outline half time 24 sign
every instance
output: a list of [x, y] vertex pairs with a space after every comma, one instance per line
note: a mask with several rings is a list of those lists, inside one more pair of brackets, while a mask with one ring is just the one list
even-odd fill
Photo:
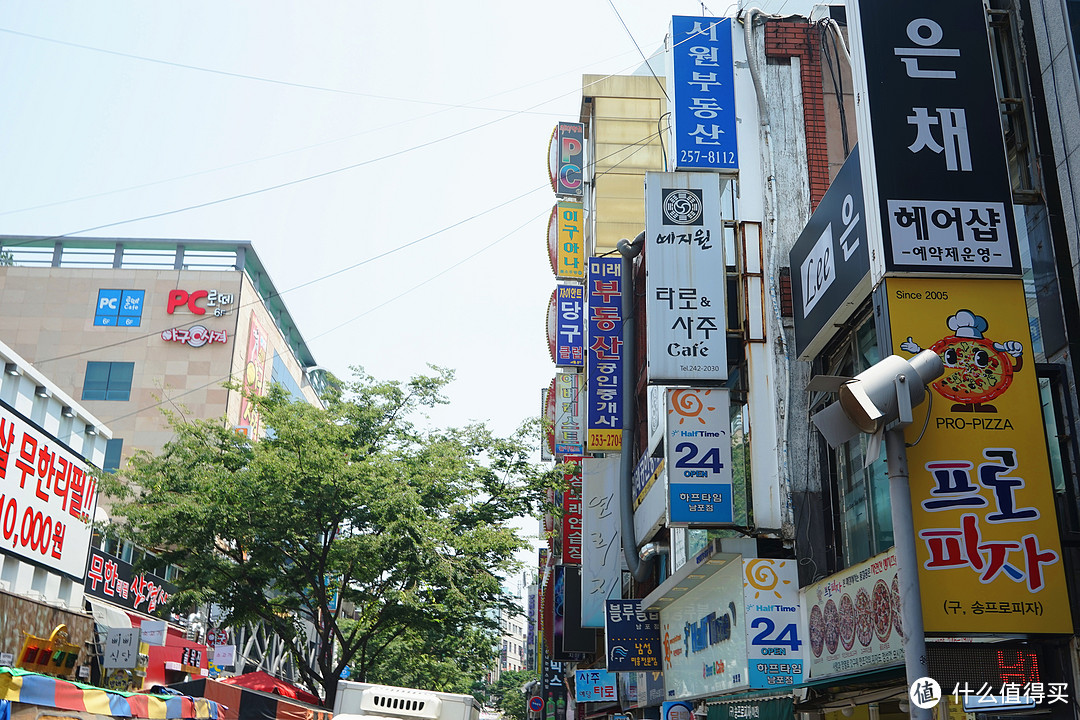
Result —
[[666, 413], [665, 455], [668, 471], [668, 520], [671, 525], [693, 526], [702, 525], [731, 525], [733, 520], [729, 394], [727, 390], [697, 388], [693, 389], [671, 389], [667, 390]]

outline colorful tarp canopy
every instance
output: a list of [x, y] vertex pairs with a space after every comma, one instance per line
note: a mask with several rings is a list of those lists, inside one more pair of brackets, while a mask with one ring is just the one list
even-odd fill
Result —
[[123, 718], [144, 718], [150, 720], [220, 720], [224, 710], [216, 702], [203, 698], [119, 692], [8, 667], [0, 667], [0, 699], [15, 702]]

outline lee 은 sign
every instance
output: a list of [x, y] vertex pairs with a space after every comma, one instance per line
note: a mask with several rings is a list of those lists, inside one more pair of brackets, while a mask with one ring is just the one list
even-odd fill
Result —
[[668, 525], [730, 525], [733, 521], [729, 395], [727, 389], [668, 389], [665, 450], [668, 472]]

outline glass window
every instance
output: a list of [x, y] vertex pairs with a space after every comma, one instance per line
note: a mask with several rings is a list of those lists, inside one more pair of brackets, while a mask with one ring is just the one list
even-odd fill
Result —
[[115, 438], [107, 441], [102, 470], [106, 472], [114, 472], [119, 468], [122, 452], [123, 442], [123, 438]]
[[87, 365], [82, 396], [82, 400], [98, 400], [127, 401], [130, 397], [130, 392], [133, 376], [134, 362], [99, 362], [89, 361]]

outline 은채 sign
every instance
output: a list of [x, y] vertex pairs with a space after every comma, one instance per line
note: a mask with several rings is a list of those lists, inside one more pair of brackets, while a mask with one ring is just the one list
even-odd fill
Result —
[[668, 484], [668, 519], [670, 525], [684, 526], [732, 524], [733, 520], [729, 394], [725, 389], [686, 388], [667, 390], [665, 449]]

